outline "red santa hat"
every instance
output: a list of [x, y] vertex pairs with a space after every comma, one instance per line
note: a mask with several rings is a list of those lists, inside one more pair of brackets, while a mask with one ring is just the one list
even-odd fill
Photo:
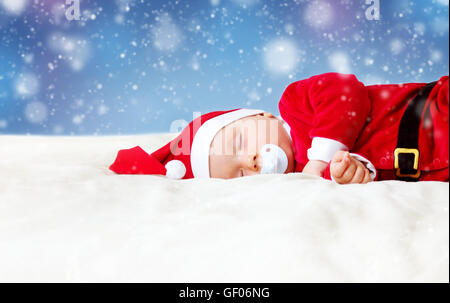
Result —
[[210, 146], [215, 136], [220, 129], [233, 122], [242, 118], [263, 113], [263, 110], [245, 109], [235, 109], [227, 111], [217, 111], [208, 113], [200, 116], [190, 122], [176, 138], [151, 154], [147, 153], [139, 146], [129, 149], [124, 149], [119, 151], [114, 163], [108, 168], [118, 174], [147, 174], [164, 175], [172, 179], [206, 178], [210, 178], [209, 161]]

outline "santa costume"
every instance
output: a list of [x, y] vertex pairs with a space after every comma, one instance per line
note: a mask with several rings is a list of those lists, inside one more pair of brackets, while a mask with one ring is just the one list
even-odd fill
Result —
[[[438, 181], [449, 181], [449, 76], [444, 76], [434, 83], [415, 83], [366, 86], [353, 75], [334, 73], [326, 73], [292, 83], [285, 90], [279, 103], [281, 117], [289, 124], [295, 152], [296, 172], [301, 172], [309, 160], [321, 160], [329, 163], [336, 151], [347, 150], [358, 155], [377, 170], [375, 180]], [[325, 177], [329, 178], [329, 164], [325, 172]]]

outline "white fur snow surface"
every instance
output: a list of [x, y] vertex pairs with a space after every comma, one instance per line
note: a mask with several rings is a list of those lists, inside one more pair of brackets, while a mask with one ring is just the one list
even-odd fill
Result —
[[261, 175], [230, 180], [169, 180], [159, 176], [139, 175], [117, 175], [108, 170], [118, 150], [139, 145], [149, 153], [174, 138], [176, 134], [151, 134], [147, 135], [88, 137], [0, 136], [0, 282], [449, 282], [449, 183], [433, 182], [411, 183], [392, 181], [377, 182], [364, 185], [338, 185], [323, 179], [298, 173], [286, 175]]

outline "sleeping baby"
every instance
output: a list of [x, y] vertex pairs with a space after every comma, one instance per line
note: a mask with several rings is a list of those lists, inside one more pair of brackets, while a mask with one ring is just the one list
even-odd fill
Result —
[[448, 75], [434, 82], [366, 86], [353, 75], [334, 73], [326, 73], [292, 83], [285, 90], [279, 103], [280, 118], [268, 112], [254, 109], [238, 109], [212, 112], [199, 116], [188, 124], [174, 140], [150, 154], [138, 146], [133, 148], [120, 150], [110, 169], [119, 174], [155, 174], [174, 179], [205, 178], [222, 178], [227, 179], [262, 174], [301, 172], [316, 175], [340, 184], [361, 183], [386, 180], [421, 181], [449, 181], [449, 98]]

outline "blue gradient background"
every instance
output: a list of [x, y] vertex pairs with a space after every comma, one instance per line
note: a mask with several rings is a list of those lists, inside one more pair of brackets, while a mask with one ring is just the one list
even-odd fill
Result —
[[[168, 132], [173, 121], [178, 119], [191, 120], [193, 113], [247, 107], [264, 109], [278, 115], [278, 102], [285, 88], [289, 83], [318, 74], [337, 70], [328, 59], [337, 52], [347, 55], [349, 71], [367, 84], [385, 83], [429, 82], [449, 73], [449, 9], [448, 2], [435, 0], [410, 1], [402, 0], [381, 1], [381, 21], [368, 21], [365, 17], [365, 0], [321, 1], [330, 3], [334, 18], [332, 24], [325, 28], [312, 27], [305, 19], [305, 12], [312, 1], [248, 1], [211, 1], [81, 0], [82, 20], [69, 22], [61, 13], [64, 0], [28, 1], [24, 10], [18, 14], [13, 14], [0, 5], [0, 134], [90, 135], [136, 134], [154, 132]], [[265, 46], [281, 37], [295, 44], [299, 61], [295, 68], [285, 73], [275, 73], [264, 64]], [[155, 44], [153, 31], [160, 25], [157, 17], [167, 13], [179, 35], [180, 43], [173, 49], [159, 49]], [[65, 37], [84, 43], [81, 52], [65, 53], [50, 44], [54, 36]], [[23, 75], [33, 74], [39, 88], [30, 95], [18, 94], [17, 85]], [[33, 102], [44, 105], [45, 117], [38, 122], [29, 117], [26, 106]], [[84, 64], [80, 69], [73, 69], [71, 54], [78, 54]], [[392, 51], [393, 41], [401, 41], [402, 49]], [[192, 67], [197, 61], [198, 69]]]

